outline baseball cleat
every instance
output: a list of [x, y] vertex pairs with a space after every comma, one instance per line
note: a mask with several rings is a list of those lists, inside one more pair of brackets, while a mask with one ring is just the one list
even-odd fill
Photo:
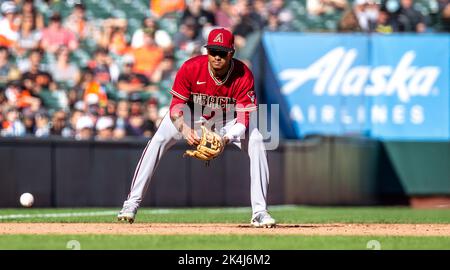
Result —
[[254, 216], [251, 221], [251, 225], [254, 227], [259, 228], [271, 228], [276, 226], [276, 221], [272, 218], [268, 212], [261, 212], [254, 215]]
[[118, 219], [118, 221], [125, 221], [130, 223], [131, 224], [134, 222], [136, 213], [138, 211], [134, 208], [128, 207], [124, 207], [119, 213], [117, 217]]

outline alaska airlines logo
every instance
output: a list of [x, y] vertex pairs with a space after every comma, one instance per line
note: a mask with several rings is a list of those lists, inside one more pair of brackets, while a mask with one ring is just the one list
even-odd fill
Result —
[[433, 66], [416, 67], [412, 64], [416, 56], [414, 51], [407, 51], [401, 58], [396, 67], [388, 66], [352, 66], [357, 56], [357, 49], [351, 49], [347, 51], [342, 47], [337, 47], [329, 52], [305, 69], [286, 69], [280, 72], [279, 79], [286, 81], [280, 90], [283, 94], [288, 95], [300, 89], [300, 87], [310, 80], [316, 80], [313, 89], [313, 93], [318, 96], [329, 95], [360, 96], [358, 95], [377, 96], [383, 95], [390, 96], [396, 94], [401, 102], [409, 102], [411, 97], [416, 96], [428, 96], [432, 91], [436, 81], [441, 71], [439, 67]]

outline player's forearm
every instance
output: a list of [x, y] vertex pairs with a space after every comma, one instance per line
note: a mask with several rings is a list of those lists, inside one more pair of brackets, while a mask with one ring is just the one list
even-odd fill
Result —
[[173, 96], [170, 106], [169, 112], [170, 114], [170, 118], [172, 122], [177, 129], [180, 133], [183, 127], [184, 120], [183, 115], [183, 106], [185, 106], [185, 101], [175, 96]]
[[170, 116], [170, 118], [176, 129], [180, 132], [184, 129], [183, 128], [184, 120], [182, 115], [176, 115], [171, 113]]

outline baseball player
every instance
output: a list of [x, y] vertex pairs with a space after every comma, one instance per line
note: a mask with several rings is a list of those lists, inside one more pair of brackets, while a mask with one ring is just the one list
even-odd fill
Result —
[[[243, 62], [233, 58], [234, 52], [234, 37], [232, 33], [224, 28], [212, 30], [209, 35], [206, 47], [207, 55], [196, 56], [186, 61], [177, 73], [171, 93], [173, 97], [168, 114], [163, 119], [155, 135], [147, 144], [137, 165], [132, 181], [131, 190], [118, 215], [118, 220], [132, 223], [158, 163], [166, 151], [179, 139], [184, 138], [190, 146], [198, 146], [196, 151], [186, 151], [186, 155], [208, 161], [220, 154], [226, 144], [233, 143], [248, 153], [250, 160], [251, 194], [252, 215], [251, 224], [255, 227], [270, 227], [275, 226], [275, 221], [268, 212], [266, 199], [269, 180], [269, 173], [265, 147], [261, 133], [253, 124], [249, 125], [251, 114], [257, 112], [257, 102], [254, 91], [254, 81], [252, 73]], [[214, 128], [215, 132], [206, 133], [210, 130], [204, 126]], [[203, 133], [201, 137], [197, 131], [200, 127]], [[207, 143], [208, 138], [216, 141]]]

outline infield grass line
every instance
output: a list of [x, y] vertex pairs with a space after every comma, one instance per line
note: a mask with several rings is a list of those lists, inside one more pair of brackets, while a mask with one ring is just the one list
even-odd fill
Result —
[[[71, 212], [46, 213], [30, 214], [18, 214], [0, 215], [0, 220], [17, 219], [40, 218], [53, 218], [76, 217], [105, 216], [116, 215], [117, 213], [118, 215], [119, 207], [117, 211], [105, 211]], [[236, 207], [232, 208], [216, 208], [202, 209], [201, 211], [205, 213], [213, 214], [228, 213], [246, 213], [252, 210], [248, 207]], [[144, 209], [139, 211], [142, 214], [184, 214], [186, 211], [186, 209]], [[286, 210], [293, 209], [297, 206], [289, 205], [278, 205], [270, 207], [275, 210]]]
[[[330, 207], [296, 206], [289, 205], [285, 206], [269, 206], [269, 213], [280, 223], [292, 224], [305, 223], [390, 223], [395, 224], [400, 223], [423, 224], [450, 224], [450, 209], [414, 209], [406, 207]], [[141, 223], [248, 223], [252, 213], [251, 207], [228, 207], [224, 208], [214, 207], [195, 207], [191, 208], [139, 208], [137, 222]], [[0, 208], [0, 223], [7, 222], [28, 222], [93, 223], [106, 223], [117, 222], [117, 215], [121, 207], [109, 208]]]

